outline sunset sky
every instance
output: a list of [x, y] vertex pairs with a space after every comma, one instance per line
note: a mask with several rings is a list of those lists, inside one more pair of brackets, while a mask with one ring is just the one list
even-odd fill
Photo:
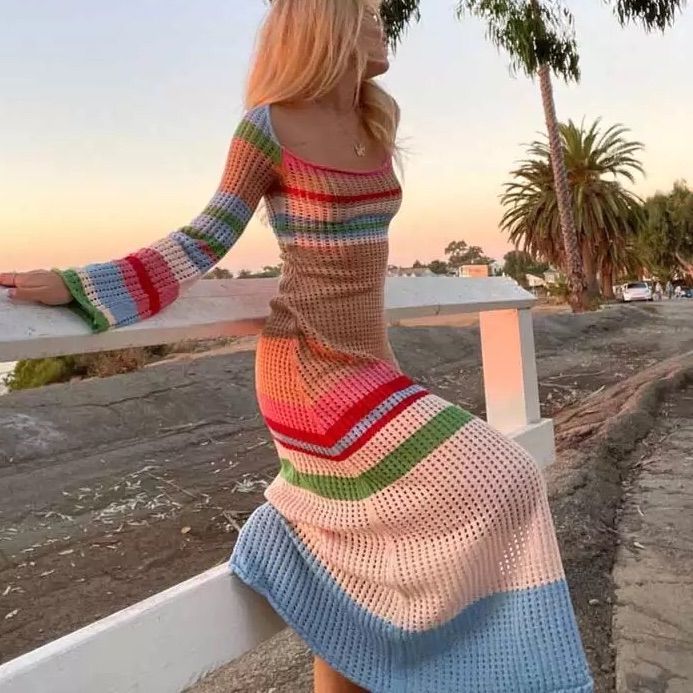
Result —
[[[90, 0], [0, 0], [0, 271], [72, 266], [118, 257], [150, 243], [192, 219], [214, 193], [231, 135], [242, 112], [242, 93], [255, 36], [265, 6], [262, 0], [127, 0], [109, 3]], [[500, 259], [508, 247], [498, 228], [500, 191], [525, 144], [544, 126], [537, 84], [509, 74], [506, 57], [485, 41], [483, 25], [474, 20], [454, 21], [451, 2], [432, 2], [423, 2], [424, 22], [411, 30], [384, 81], [399, 100], [404, 114], [400, 141], [405, 151], [404, 205], [392, 228], [390, 261], [401, 265], [441, 258], [448, 241], [464, 239]], [[560, 118], [603, 118], [606, 125], [621, 121], [646, 145], [644, 161], [648, 176], [635, 187], [642, 196], [669, 187], [677, 177], [693, 180], [693, 92], [689, 70], [693, 62], [693, 10], [689, 10], [666, 35], [647, 36], [638, 28], [621, 30], [599, 0], [574, 1], [583, 74], [581, 85], [556, 86], [557, 104]], [[278, 255], [271, 230], [256, 220], [220, 265], [234, 271], [277, 263]]]

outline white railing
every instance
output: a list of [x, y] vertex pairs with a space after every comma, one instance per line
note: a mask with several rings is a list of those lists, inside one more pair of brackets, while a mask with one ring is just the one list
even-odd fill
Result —
[[[233, 577], [223, 565], [0, 666], [0, 693], [172, 693], [184, 690], [206, 674], [242, 655], [280, 630], [284, 625], [263, 600]], [[389, 278], [386, 287], [386, 309], [389, 320], [457, 313], [479, 313], [487, 416], [489, 423], [527, 449], [543, 467], [554, 460], [553, 424], [540, 416], [531, 312], [535, 298], [508, 278], [473, 279], [422, 277], [418, 278]], [[0, 362], [157, 344], [185, 340], [258, 333], [267, 315], [269, 299], [276, 294], [277, 280], [218, 280], [198, 282], [161, 314], [136, 325], [92, 336], [80, 319], [65, 308], [52, 308], [11, 302], [0, 293]]]

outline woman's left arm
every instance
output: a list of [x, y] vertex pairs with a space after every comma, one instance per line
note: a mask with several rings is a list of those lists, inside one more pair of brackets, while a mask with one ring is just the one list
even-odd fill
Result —
[[273, 183], [280, 155], [279, 149], [271, 134], [264, 109], [255, 109], [246, 114], [236, 131], [230, 147], [222, 180], [214, 196], [199, 216], [190, 223], [149, 246], [116, 260], [67, 269], [54, 269], [63, 279], [73, 298], [72, 306], [90, 325], [95, 332], [134, 323], [152, 316], [174, 301], [186, 287], [198, 280], [223, 258], [240, 237], [261, 199]]

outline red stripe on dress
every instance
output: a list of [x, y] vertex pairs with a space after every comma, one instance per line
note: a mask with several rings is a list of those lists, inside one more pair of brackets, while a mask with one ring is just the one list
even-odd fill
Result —
[[292, 450], [315, 457], [322, 459], [328, 459], [334, 461], [343, 461], [352, 455], [363, 446], [380, 430], [389, 422], [394, 419], [397, 415], [419, 399], [428, 395], [428, 392], [423, 391], [414, 393], [398, 404], [377, 421], [358, 438], [353, 442], [343, 451], [334, 455], [308, 450], [301, 446], [278, 439], [277, 440], [284, 448]]
[[[137, 252], [137, 256], [146, 267], [149, 277], [156, 277], [155, 285], [159, 294], [160, 304], [161, 310], [174, 301], [180, 294], [180, 280], [173, 271], [170, 264], [166, 260], [161, 251], [153, 248], [144, 248]], [[172, 242], [167, 239], [165, 242], [168, 244]]]
[[330, 447], [337, 443], [349, 430], [374, 409], [394, 393], [410, 387], [414, 384], [412, 380], [406, 376], [402, 375], [379, 387], [357, 402], [348, 410], [324, 433], [313, 433], [293, 428], [267, 418], [264, 419], [268, 426], [279, 433], [298, 439], [305, 443], [310, 443], [326, 447]]
[[143, 293], [141, 283], [131, 264], [122, 258], [113, 262], [119, 269], [123, 278], [124, 287], [135, 304], [138, 316], [146, 315], [149, 308], [149, 299]]
[[159, 293], [153, 283], [152, 283], [145, 267], [141, 260], [135, 255], [127, 255], [125, 261], [129, 262], [136, 274], [139, 280], [143, 290], [149, 299], [149, 306], [152, 316], [161, 310], [161, 302]]
[[375, 193], [368, 193], [357, 195], [334, 195], [304, 190], [297, 188], [282, 186], [280, 191], [290, 196], [318, 201], [328, 202], [345, 203], [358, 202], [388, 198], [397, 196], [401, 193], [401, 189], [397, 188]]

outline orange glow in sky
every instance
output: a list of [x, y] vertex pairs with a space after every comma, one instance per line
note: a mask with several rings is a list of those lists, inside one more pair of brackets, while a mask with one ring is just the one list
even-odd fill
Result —
[[[230, 3], [220, 0], [97, 3], [73, 0], [37, 7], [21, 0], [4, 0], [0, 37], [0, 87], [4, 96], [0, 108], [0, 271], [72, 266], [120, 257], [191, 221], [213, 194], [235, 125], [242, 111], [242, 90], [256, 29], [263, 12], [263, 2]], [[499, 259], [509, 248], [497, 225], [502, 213], [498, 199], [511, 168], [543, 125], [538, 86], [524, 77], [509, 75], [506, 59], [485, 41], [483, 27], [474, 20], [455, 23], [448, 3], [432, 3], [423, 23], [410, 31], [384, 82], [399, 99], [403, 114], [401, 141], [405, 152], [403, 209], [391, 228], [390, 262], [401, 265], [441, 258], [448, 242], [463, 239]], [[693, 139], [689, 136], [693, 94], [687, 87], [693, 56], [693, 13], [688, 12], [668, 34], [647, 36], [637, 29], [620, 30], [600, 2], [575, 10], [584, 76], [580, 85], [555, 84], [559, 117], [624, 123], [647, 146], [643, 157], [648, 176], [634, 187], [642, 196], [671, 186], [675, 178], [693, 179]], [[235, 271], [277, 263], [278, 255], [271, 230], [256, 219], [220, 265]]]

